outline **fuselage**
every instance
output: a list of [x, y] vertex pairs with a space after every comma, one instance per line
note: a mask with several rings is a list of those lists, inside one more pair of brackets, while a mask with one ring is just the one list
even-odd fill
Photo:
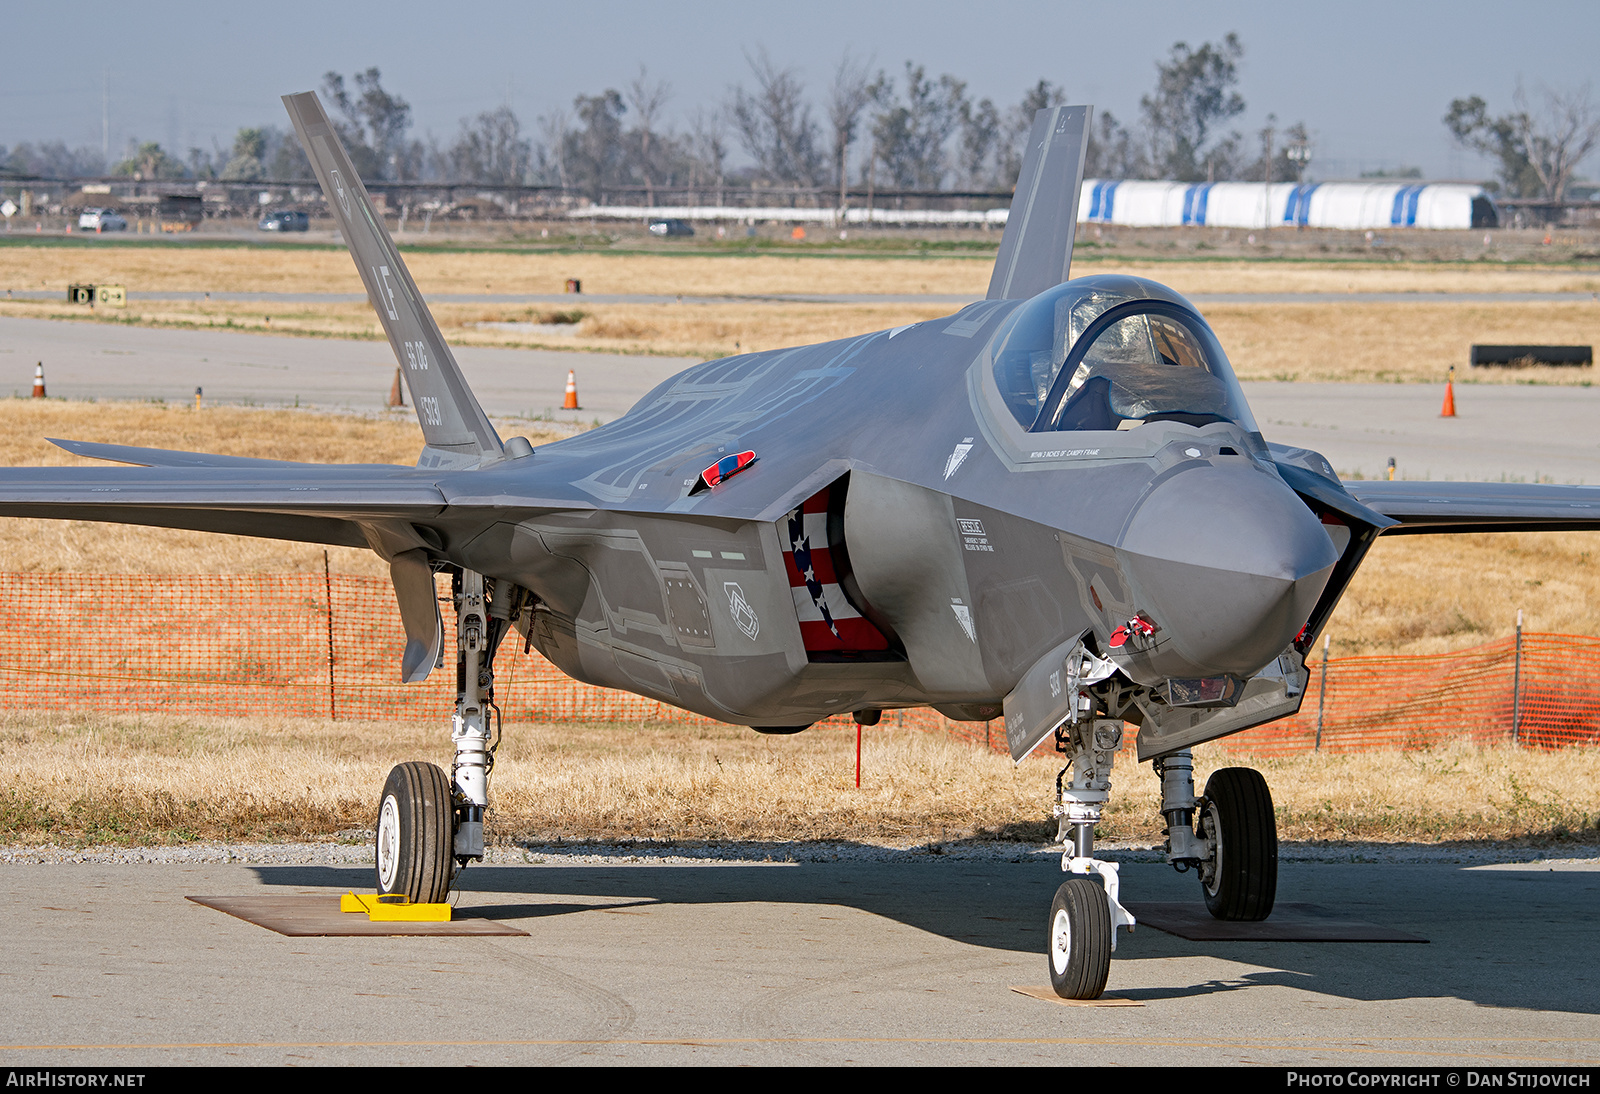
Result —
[[[533, 644], [563, 670], [584, 681], [635, 691], [727, 721], [786, 728], [852, 710], [931, 704], [958, 718], [993, 718], [1021, 675], [1046, 652], [1082, 634], [1136, 683], [1154, 685], [1171, 678], [1246, 677], [1277, 657], [1303, 628], [1338, 556], [1327, 530], [1277, 472], [1246, 409], [1211, 415], [1152, 412], [1112, 429], [1037, 429], [1008, 410], [994, 379], [1033, 302], [987, 301], [947, 318], [840, 341], [710, 361], [668, 380], [613, 423], [469, 476], [474, 494], [505, 499], [506, 520], [444, 548], [451, 560], [531, 589], [539, 601], [529, 626]], [[755, 461], [708, 489], [699, 476], [723, 456], [754, 451]], [[1182, 299], [1140, 281], [1152, 300]]]

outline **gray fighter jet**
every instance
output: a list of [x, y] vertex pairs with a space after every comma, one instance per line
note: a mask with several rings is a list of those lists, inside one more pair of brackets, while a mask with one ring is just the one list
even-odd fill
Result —
[[[1270, 791], [1254, 769], [1221, 769], [1195, 794], [1192, 747], [1297, 711], [1308, 679], [1303, 659], [1378, 534], [1600, 527], [1600, 495], [1593, 488], [1494, 484], [1342, 483], [1321, 455], [1265, 442], [1211, 327], [1179, 293], [1134, 276], [1068, 277], [1089, 115], [1086, 107], [1053, 108], [1036, 117], [987, 299], [945, 318], [833, 342], [704, 362], [661, 384], [618, 421], [535, 451], [525, 438], [500, 439], [471, 392], [314, 94], [284, 99], [408, 382], [426, 440], [417, 466], [322, 466], [62, 441], [68, 451], [139, 467], [8, 469], [0, 477], [0, 515], [115, 521], [371, 548], [389, 562], [407, 638], [400, 674], [419, 681], [452, 653], [457, 684], [451, 774], [424, 762], [395, 767], [378, 800], [377, 887], [422, 902], [444, 897], [458, 868], [482, 856], [492, 745], [495, 652], [513, 629], [569, 675], [769, 733], [793, 733], [836, 713], [873, 725], [886, 709], [928, 705], [957, 720], [1002, 718], [1015, 760], [1048, 742], [1066, 757], [1054, 804], [1067, 874], [1048, 917], [1049, 976], [1061, 996], [1092, 999], [1104, 989], [1118, 928], [1135, 922], [1119, 900], [1117, 864], [1095, 858], [1093, 839], [1127, 724], [1160, 780], [1169, 862], [1196, 872], [1214, 916], [1261, 920], [1275, 903], [1277, 845]], [[451, 574], [456, 612], [453, 643], [446, 640], [433, 579]]]

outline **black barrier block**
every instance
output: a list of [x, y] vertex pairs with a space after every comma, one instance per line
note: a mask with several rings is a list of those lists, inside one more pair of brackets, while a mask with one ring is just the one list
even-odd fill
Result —
[[1593, 351], [1591, 346], [1565, 345], [1473, 345], [1471, 349], [1471, 363], [1472, 367], [1495, 366], [1521, 367], [1531, 365], [1581, 367], [1593, 365]]

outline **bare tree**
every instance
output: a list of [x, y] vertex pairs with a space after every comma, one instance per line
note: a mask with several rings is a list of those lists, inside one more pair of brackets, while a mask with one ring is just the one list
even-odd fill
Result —
[[477, 119], [463, 119], [459, 136], [446, 155], [450, 173], [457, 180], [503, 185], [514, 185], [526, 182], [532, 159], [532, 145], [522, 134], [520, 121], [509, 106], [501, 106], [495, 110], [478, 114]]
[[646, 205], [654, 205], [653, 191], [657, 172], [654, 145], [656, 124], [662, 110], [671, 97], [671, 86], [665, 81], [650, 81], [645, 66], [641, 64], [636, 78], [629, 83], [626, 94], [627, 102], [633, 109], [637, 122], [635, 133], [639, 147], [637, 168], [643, 179], [646, 189]]
[[689, 150], [691, 162], [691, 186], [701, 186], [703, 172], [706, 181], [715, 180], [715, 204], [720, 206], [723, 202], [724, 166], [728, 152], [725, 121], [720, 112], [697, 109], [691, 123]]
[[549, 150], [549, 154], [554, 164], [556, 183], [564, 189], [570, 184], [566, 164], [566, 152], [569, 124], [568, 114], [563, 110], [557, 109], [540, 116], [537, 122], [542, 143]]
[[839, 188], [839, 208], [845, 208], [848, 177], [847, 159], [850, 146], [854, 143], [861, 114], [871, 100], [869, 62], [858, 62], [847, 51], [841, 58], [829, 91], [827, 106], [828, 119], [833, 131], [833, 162], [836, 168]]
[[740, 142], [755, 161], [761, 174], [770, 180], [814, 186], [823, 172], [822, 156], [817, 147], [819, 132], [805, 99], [805, 87], [793, 69], [778, 69], [763, 48], [756, 56], [747, 58], [757, 85], [754, 93], [747, 93], [742, 86], [733, 90], [730, 111]]
[[1520, 85], [1513, 97], [1514, 112], [1497, 118], [1488, 117], [1487, 104], [1478, 96], [1453, 101], [1444, 121], [1459, 144], [1499, 160], [1501, 181], [1510, 197], [1541, 197], [1557, 203], [1563, 200], [1576, 168], [1600, 143], [1600, 112], [1593, 103], [1590, 85], [1575, 89], [1553, 89], [1541, 87], [1542, 106], [1536, 113]]

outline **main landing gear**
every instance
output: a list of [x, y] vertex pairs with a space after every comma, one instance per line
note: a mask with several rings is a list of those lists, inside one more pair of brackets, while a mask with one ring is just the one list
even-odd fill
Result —
[[[1077, 717], [1056, 730], [1056, 749], [1070, 758], [1057, 780], [1058, 837], [1064, 847], [1062, 870], [1072, 874], [1056, 891], [1048, 923], [1048, 963], [1052, 989], [1064, 999], [1097, 999], [1106, 985], [1119, 927], [1135, 928], [1136, 918], [1121, 904], [1118, 864], [1093, 857], [1094, 830], [1109, 794], [1111, 769], [1124, 736], [1121, 720], [1091, 717], [1086, 702]], [[1186, 749], [1156, 759], [1154, 768], [1162, 781], [1162, 812], [1166, 822], [1168, 861], [1180, 871], [1197, 870], [1210, 914], [1224, 920], [1263, 920], [1271, 913], [1276, 893], [1277, 841], [1271, 795], [1260, 772], [1246, 768], [1220, 768], [1208, 779], [1203, 798], [1194, 796], [1192, 756]]]
[[1258, 921], [1268, 918], [1275, 902], [1278, 851], [1274, 812], [1270, 792], [1261, 773], [1251, 768], [1224, 768], [1216, 770], [1207, 781], [1203, 798], [1194, 798], [1192, 757], [1187, 749], [1157, 759], [1154, 766], [1162, 781], [1162, 812], [1167, 824], [1167, 859], [1179, 872], [1196, 868], [1209, 912], [1219, 920]]
[[456, 750], [450, 777], [434, 764], [411, 762], [393, 768], [382, 792], [375, 841], [377, 892], [404, 896], [413, 903], [443, 902], [450, 890], [455, 874], [470, 861], [481, 861], [484, 852], [483, 819], [487, 804], [487, 785], [499, 736], [500, 714], [494, 703], [493, 659], [501, 641], [510, 630], [527, 594], [509, 582], [496, 583], [475, 572], [458, 571], [452, 588], [457, 611], [456, 702], [451, 734]]

